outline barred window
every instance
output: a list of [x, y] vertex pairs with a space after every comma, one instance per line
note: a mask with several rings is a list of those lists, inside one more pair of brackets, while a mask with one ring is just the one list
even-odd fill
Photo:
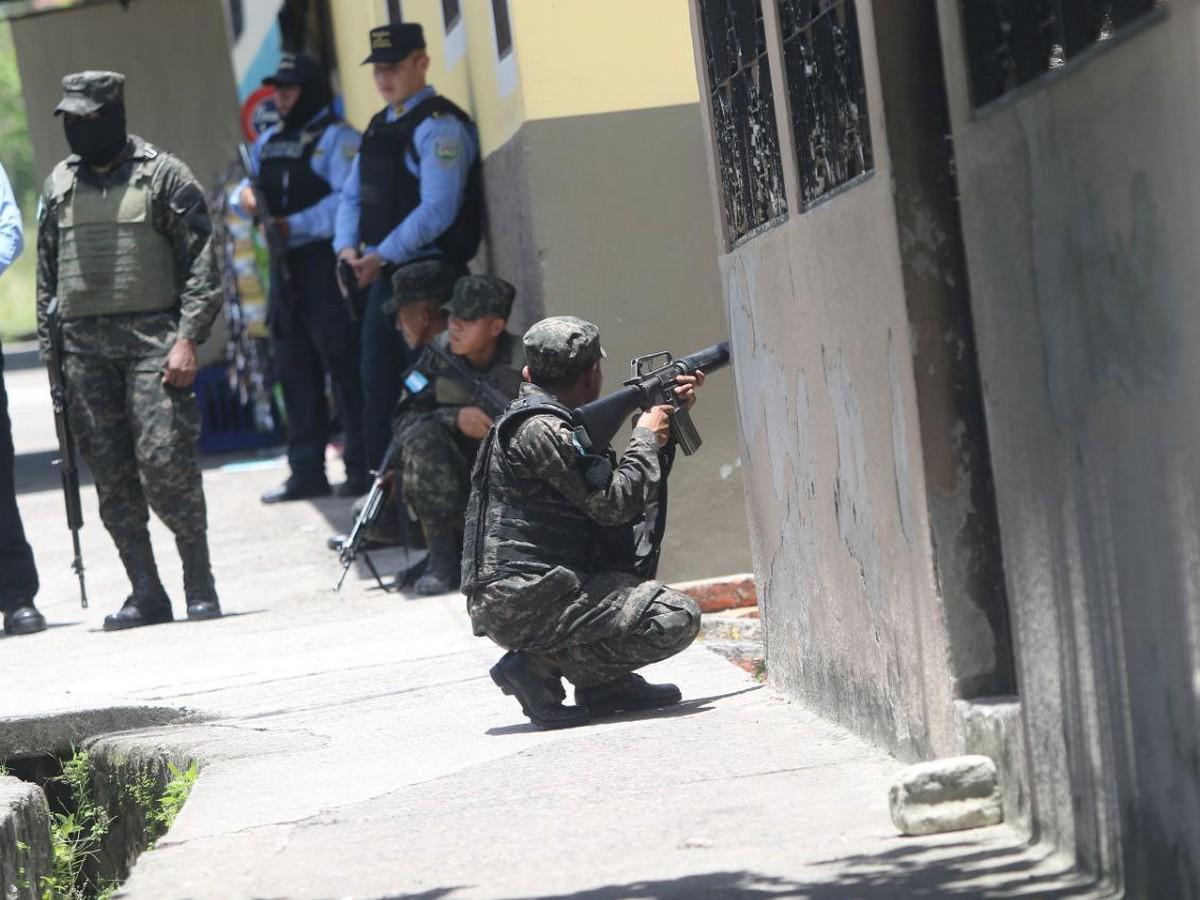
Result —
[[511, 52], [513, 45], [508, 0], [492, 0], [493, 14], [493, 19], [498, 58], [502, 59]]
[[974, 105], [980, 107], [1061, 66], [1091, 46], [1110, 39], [1122, 28], [1162, 4], [1162, 0], [960, 0]]
[[699, 10], [709, 84], [712, 119], [719, 169], [718, 178], [723, 202], [728, 240], [734, 244], [786, 214], [787, 206], [763, 22], [761, 0], [700, 0]]
[[461, 22], [461, 10], [459, 0], [442, 0], [442, 5], [444, 29], [448, 33]]
[[777, 0], [789, 105], [797, 156], [802, 206], [809, 208], [837, 188], [873, 169], [873, 159], [860, 40], [854, 0]]

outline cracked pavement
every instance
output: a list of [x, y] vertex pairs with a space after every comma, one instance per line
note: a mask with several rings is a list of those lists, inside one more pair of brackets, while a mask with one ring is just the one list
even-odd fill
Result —
[[[349, 501], [333, 499], [265, 508], [257, 496], [285, 475], [278, 462], [246, 467], [205, 460], [213, 561], [226, 619], [104, 634], [100, 620], [122, 602], [127, 589], [115, 551], [98, 521], [93, 488], [85, 487], [83, 548], [92, 608], [80, 611], [57, 477], [41, 471], [54, 440], [41, 369], [7, 372], [17, 442], [19, 502], [44, 584], [38, 602], [53, 626], [43, 634], [0, 641], [0, 757], [24, 740], [108, 735], [108, 747], [155, 747], [200, 761], [200, 778], [171, 831], [140, 858], [119, 896], [132, 898], [539, 897], [898, 897], [924, 894], [1084, 896], [1091, 888], [1072, 882], [1063, 863], [1001, 827], [921, 839], [898, 837], [888, 818], [886, 788], [898, 764], [882, 752], [783, 697], [700, 645], [646, 671], [649, 678], [677, 681], [686, 700], [672, 711], [615, 718], [574, 730], [541, 733], [492, 684], [486, 672], [501, 651], [471, 634], [460, 595], [411, 599], [372, 591], [366, 570], [353, 571], [341, 595], [330, 590], [340, 569], [324, 538], [345, 524]], [[179, 567], [168, 532], [155, 520], [151, 530], [168, 591], [182, 610]], [[384, 572], [396, 570], [399, 555], [377, 554]]]

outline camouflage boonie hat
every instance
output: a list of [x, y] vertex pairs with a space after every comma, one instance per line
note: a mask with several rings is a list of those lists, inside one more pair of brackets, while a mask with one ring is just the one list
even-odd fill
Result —
[[473, 320], [492, 315], [507, 319], [510, 313], [515, 295], [515, 287], [504, 280], [490, 275], [466, 275], [455, 284], [452, 297], [442, 308], [449, 313], [464, 319]]
[[448, 263], [442, 260], [435, 259], [414, 262], [397, 268], [391, 278], [393, 294], [379, 305], [384, 316], [393, 316], [400, 307], [412, 303], [428, 300], [442, 305], [451, 298], [456, 282], [467, 273], [465, 267]]
[[66, 113], [85, 115], [98, 111], [104, 104], [124, 102], [123, 89], [125, 78], [124, 74], [108, 71], [86, 71], [67, 75], [62, 79], [63, 97], [55, 109], [54, 114]]
[[594, 324], [573, 316], [555, 316], [536, 322], [525, 334], [523, 342], [527, 363], [535, 380], [539, 378], [557, 380], [569, 378], [580, 374], [607, 355], [600, 344], [598, 328]]

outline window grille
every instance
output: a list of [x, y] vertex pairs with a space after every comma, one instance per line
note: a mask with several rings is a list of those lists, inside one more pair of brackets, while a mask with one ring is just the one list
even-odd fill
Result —
[[1059, 68], [1091, 46], [1110, 39], [1121, 29], [1162, 4], [1162, 0], [960, 0], [974, 105], [979, 107], [997, 99], [1044, 74]]
[[760, 0], [700, 0], [699, 9], [710, 92], [711, 110], [727, 236], [732, 245], [787, 213], [787, 206]]
[[389, 23], [400, 23], [403, 21], [401, 0], [387, 0], [386, 4]]
[[508, 0], [492, 0], [494, 26], [498, 58], [502, 59], [510, 53], [513, 45], [510, 19], [509, 14]]
[[874, 168], [859, 30], [854, 0], [777, 0], [790, 114], [796, 148], [801, 200], [806, 210], [836, 189]]
[[461, 19], [461, 9], [459, 0], [442, 0], [442, 7], [445, 32], [449, 32], [458, 25]]

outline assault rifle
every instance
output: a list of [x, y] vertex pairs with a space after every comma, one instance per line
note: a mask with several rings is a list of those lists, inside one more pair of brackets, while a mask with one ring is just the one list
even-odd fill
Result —
[[687, 409], [674, 392], [677, 375], [692, 375], [699, 371], [709, 373], [730, 364], [729, 341], [723, 341], [680, 359], [674, 359], [669, 352], [663, 351], [635, 358], [631, 363], [632, 377], [617, 391], [577, 408], [574, 415], [581, 424], [588, 442], [584, 449], [606, 447], [635, 410], [647, 410], [657, 405], [670, 404], [675, 410], [671, 417], [671, 435], [685, 455], [692, 455], [700, 447], [702, 440]]
[[46, 312], [50, 341], [50, 360], [47, 365], [60, 458], [53, 463], [59, 466], [66, 508], [68, 526], [72, 533], [74, 556], [72, 567], [79, 579], [82, 608], [88, 607], [79, 533], [83, 525], [79, 480], [74, 439], [67, 416], [67, 407], [63, 341], [58, 298], [52, 298]]
[[259, 185], [253, 164], [249, 145], [240, 144], [238, 149], [239, 157], [258, 210], [256, 218], [262, 227], [267, 247], [271, 280], [276, 283], [280, 291], [280, 295], [291, 310], [297, 309], [295, 289], [286, 262], [287, 242], [271, 218], [265, 195]]
[[[431, 375], [445, 374], [472, 388], [472, 402], [465, 405], [478, 405], [490, 418], [495, 419], [510, 405], [512, 399], [482, 377], [450, 352], [434, 342], [425, 346], [421, 360], [405, 374], [404, 382], [412, 397], [427, 389], [431, 382], [423, 368]], [[380, 518], [387, 495], [385, 480], [399, 449], [394, 439], [389, 444], [378, 469], [372, 473], [374, 479], [361, 511], [351, 530], [339, 548], [339, 557], [343, 569], [334, 590], [340, 590], [351, 565], [361, 553], [380, 589], [388, 590], [369, 556], [362, 548], [368, 530]], [[394, 585], [392, 589], [397, 589], [402, 585]]]

